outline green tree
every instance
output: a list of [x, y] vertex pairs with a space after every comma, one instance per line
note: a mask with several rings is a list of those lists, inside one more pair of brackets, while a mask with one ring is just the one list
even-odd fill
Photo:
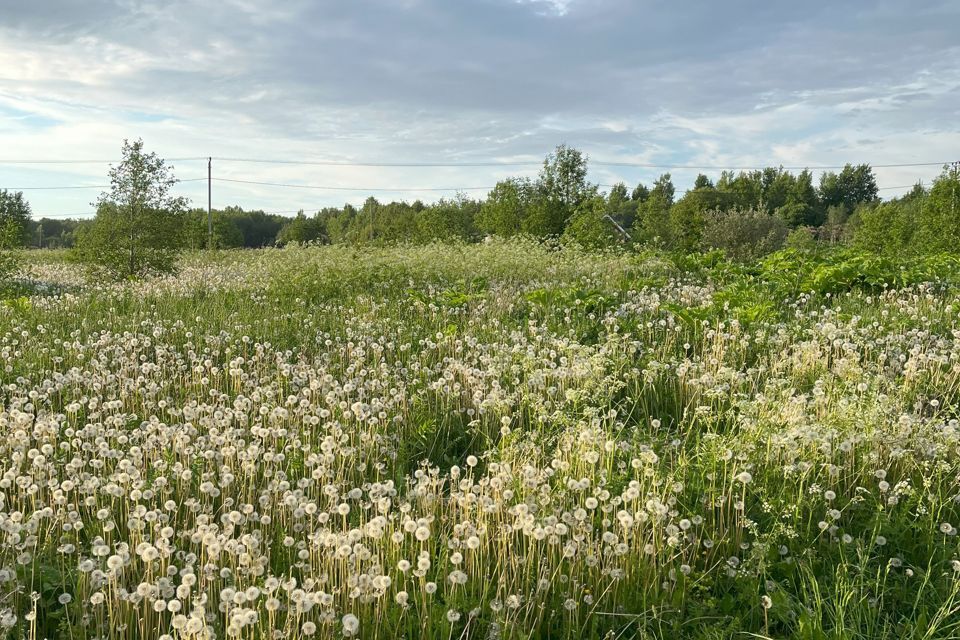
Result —
[[918, 199], [916, 232], [913, 238], [913, 243], [917, 252], [928, 253], [941, 251], [946, 252], [955, 252], [960, 244], [960, 171], [956, 168], [944, 168], [943, 172], [934, 182], [927, 197]]
[[782, 205], [774, 208], [774, 213], [791, 227], [806, 226], [816, 226], [822, 223], [821, 213], [812, 174], [809, 170], [805, 169], [793, 179], [787, 190], [786, 199]]
[[922, 210], [923, 201], [918, 199], [898, 199], [872, 207], [868, 207], [858, 213], [856, 227], [853, 233], [852, 243], [859, 248], [879, 254], [900, 255], [910, 250], [919, 217]]
[[607, 197], [606, 202], [606, 213], [618, 223], [623, 228], [628, 229], [632, 227], [636, 219], [637, 203], [629, 196], [626, 185], [622, 182], [614, 185]]
[[9, 280], [19, 267], [17, 250], [23, 246], [30, 217], [30, 206], [23, 197], [22, 192], [12, 193], [5, 190], [0, 190], [0, 288], [6, 289]]
[[418, 241], [446, 240], [454, 239], [469, 240], [476, 236], [475, 222], [480, 208], [480, 203], [469, 198], [464, 193], [459, 193], [452, 199], [443, 198], [430, 206], [424, 206], [421, 202], [419, 211], [414, 204], [417, 237]]
[[352, 205], [347, 202], [342, 209], [330, 208], [322, 209], [318, 214], [324, 225], [330, 242], [334, 244], [345, 243], [350, 241], [355, 218], [358, 214], [357, 209]]
[[561, 234], [572, 212], [560, 202], [547, 197], [542, 192], [535, 192], [526, 209], [526, 214], [521, 223], [522, 232], [536, 237], [556, 236]]
[[324, 241], [326, 237], [325, 228], [321, 220], [317, 217], [309, 217], [305, 216], [302, 210], [298, 212], [297, 216], [283, 226], [277, 235], [277, 244], [284, 245], [292, 242], [303, 244], [303, 243]]
[[685, 252], [691, 252], [699, 249], [703, 229], [704, 219], [703, 215], [707, 208], [701, 200], [698, 190], [692, 190], [669, 208], [669, 229], [667, 246]]
[[856, 165], [846, 164], [839, 174], [832, 172], [826, 172], [821, 176], [819, 192], [822, 207], [828, 211], [830, 207], [843, 206], [849, 214], [857, 204], [876, 201], [878, 197], [878, 190], [876, 179], [870, 166], [866, 164]]
[[77, 257], [99, 271], [115, 278], [130, 278], [152, 273], [166, 273], [174, 269], [178, 251], [182, 245], [182, 234], [187, 203], [186, 198], [173, 196], [170, 191], [177, 181], [170, 168], [156, 153], [144, 151], [142, 139], [131, 143], [125, 139], [122, 150], [123, 160], [109, 171], [111, 188], [109, 192], [103, 192], [95, 204], [97, 211], [94, 221], [80, 232], [75, 252]]
[[702, 235], [702, 248], [722, 250], [727, 257], [735, 260], [749, 262], [781, 248], [788, 234], [788, 227], [783, 220], [762, 210], [745, 210], [736, 209], [729, 211], [709, 211], [704, 213], [704, 223]]
[[643, 183], [639, 183], [634, 189], [631, 194], [631, 200], [640, 203], [644, 202], [650, 196], [650, 191]]
[[[218, 249], [236, 248], [244, 246], [244, 237], [234, 218], [224, 211], [213, 210], [212, 215], [213, 248]], [[184, 248], [195, 250], [209, 248], [210, 238], [208, 222], [208, 211], [201, 209], [192, 209], [186, 214], [182, 239]]]
[[538, 191], [549, 200], [560, 205], [563, 210], [569, 215], [588, 198], [593, 196], [595, 190], [587, 181], [587, 158], [581, 151], [561, 144], [556, 150], [545, 158], [537, 183]]
[[22, 192], [12, 192], [5, 190], [0, 190], [0, 224], [5, 228], [10, 227], [3, 233], [11, 235], [11, 242], [17, 242], [16, 246], [22, 246], [28, 239], [31, 211], [30, 206], [24, 197]]
[[713, 188], [714, 186], [711, 180], [704, 174], [700, 173], [695, 180], [694, 185], [694, 189], [696, 190], [709, 188]]
[[55, 249], [72, 248], [74, 244], [75, 232], [81, 221], [74, 219], [41, 218], [37, 220], [31, 220], [28, 232], [28, 246], [35, 248], [50, 248]]
[[615, 224], [611, 222], [609, 210], [610, 206], [609, 200], [598, 194], [584, 201], [573, 214], [564, 232], [564, 236], [575, 241], [583, 247], [596, 249], [607, 248], [624, 242], [626, 238], [617, 230]]
[[675, 190], [670, 174], [666, 173], [660, 176], [655, 182], [646, 200], [638, 204], [637, 214], [640, 234], [640, 240], [661, 247], [668, 246], [670, 242], [670, 210], [673, 204]]
[[520, 178], [510, 178], [498, 182], [481, 205], [475, 222], [479, 230], [488, 234], [506, 237], [512, 236], [521, 232], [523, 228], [523, 223], [532, 194], [533, 187], [528, 179]]
[[664, 198], [672, 202], [674, 191], [672, 183], [667, 175], [668, 184], [663, 183], [664, 177], [659, 180], [644, 206], [645, 229], [644, 234], [649, 241], [657, 236], [659, 246], [675, 248], [682, 251], [693, 251], [698, 248], [703, 225], [703, 213], [720, 208], [723, 201], [723, 195], [704, 174], [700, 174], [695, 181], [693, 189], [688, 190], [680, 200], [666, 207], [667, 213], [664, 219]]
[[761, 208], [768, 213], [772, 213], [787, 203], [795, 182], [795, 177], [789, 172], [780, 167], [768, 167], [762, 170], [760, 178], [761, 190]]
[[524, 232], [538, 236], [551, 236], [560, 235], [574, 214], [586, 200], [595, 196], [598, 188], [586, 181], [587, 171], [587, 158], [581, 151], [560, 144], [555, 151], [546, 157], [538, 178], [521, 227]]
[[273, 245], [280, 230], [287, 219], [279, 215], [266, 213], [261, 210], [246, 211], [239, 207], [231, 207], [224, 208], [223, 213], [238, 228], [243, 239], [242, 246], [248, 248], [256, 248]]
[[724, 171], [717, 182], [716, 188], [723, 196], [723, 208], [728, 210], [736, 208], [745, 209], [754, 209], [761, 208], [763, 199], [763, 174], [759, 171], [743, 172], [735, 173], [731, 171]]

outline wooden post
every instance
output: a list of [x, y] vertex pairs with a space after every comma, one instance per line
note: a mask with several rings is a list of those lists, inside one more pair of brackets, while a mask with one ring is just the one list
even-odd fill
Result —
[[212, 157], [208, 157], [208, 249], [213, 250], [213, 239], [212, 216]]

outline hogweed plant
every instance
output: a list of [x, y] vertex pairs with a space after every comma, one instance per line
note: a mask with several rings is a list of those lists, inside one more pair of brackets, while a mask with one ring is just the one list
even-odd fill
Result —
[[[91, 282], [60, 260], [33, 261], [21, 278], [34, 295], [0, 309], [0, 637], [37, 639], [542, 638], [766, 637], [832, 638], [951, 638], [960, 634], [960, 425], [956, 411], [960, 386], [960, 298], [948, 287], [930, 284], [825, 295], [790, 295], [748, 274], [712, 267], [685, 272], [658, 256], [587, 253], [520, 242], [380, 249], [298, 248], [189, 257], [178, 275], [120, 284]], [[750, 292], [776, 301], [757, 315]]]

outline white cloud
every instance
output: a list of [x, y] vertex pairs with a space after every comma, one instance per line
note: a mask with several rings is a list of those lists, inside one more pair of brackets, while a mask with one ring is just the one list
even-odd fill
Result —
[[[459, 3], [442, 0], [369, 0], [274, 3], [252, 0], [215, 4], [181, 0], [162, 5], [131, 0], [122, 4], [53, 0], [41, 9], [25, 2], [6, 14], [0, 34], [0, 156], [35, 158], [115, 157], [123, 137], [143, 137], [148, 147], [168, 157], [209, 156], [421, 161], [536, 160], [561, 141], [582, 148], [593, 157], [659, 164], [788, 165], [939, 160], [957, 147], [956, 105], [960, 100], [955, 38], [958, 8], [847, 10], [825, 0], [759, 11], [750, 3], [704, 4], [681, 8], [622, 0], [529, 0]], [[217, 176], [344, 186], [486, 186], [511, 173], [537, 171], [533, 168], [361, 168], [217, 163]], [[214, 201], [283, 210], [362, 200], [366, 193], [303, 191], [217, 184]], [[105, 166], [0, 167], [0, 186], [102, 181]], [[38, 213], [85, 209], [90, 193], [30, 192]], [[593, 177], [602, 182], [652, 180], [660, 169], [596, 168]], [[883, 171], [880, 184], [910, 183], [911, 172]], [[181, 178], [203, 173], [203, 164], [179, 163]], [[898, 56], [876, 56], [867, 45], [879, 41]], [[440, 193], [386, 194], [381, 197], [436, 198]], [[674, 171], [679, 188], [696, 173]], [[203, 184], [183, 188], [203, 200]]]
[[574, 0], [515, 0], [518, 4], [525, 5], [531, 5], [540, 9], [543, 13], [561, 16], [566, 15], [569, 11], [570, 7], [574, 2]]

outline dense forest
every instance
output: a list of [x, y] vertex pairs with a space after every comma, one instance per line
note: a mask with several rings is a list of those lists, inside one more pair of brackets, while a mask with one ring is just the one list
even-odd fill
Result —
[[[918, 183], [907, 195], [885, 201], [880, 200], [875, 174], [869, 165], [848, 165], [838, 172], [824, 172], [816, 182], [810, 169], [795, 173], [776, 167], [741, 172], [725, 171], [714, 181], [702, 174], [685, 191], [678, 191], [667, 172], [648, 185], [615, 184], [605, 191], [588, 180], [588, 158], [577, 150], [562, 145], [546, 158], [537, 178], [512, 178], [500, 181], [482, 201], [461, 194], [432, 203], [398, 201], [383, 203], [370, 196], [361, 206], [326, 207], [310, 215], [302, 212], [293, 218], [232, 206], [213, 211], [213, 241], [217, 248], [256, 247], [292, 243], [418, 243], [447, 239], [477, 241], [489, 235], [565, 238], [589, 247], [639, 244], [683, 252], [718, 249], [737, 259], [751, 259], [786, 246], [851, 244], [880, 253], [918, 253], [951, 250], [960, 242], [958, 172], [946, 167], [929, 189]], [[44, 218], [33, 220], [25, 216], [26, 244], [33, 247], [70, 248], [86, 221]], [[207, 212], [201, 208], [188, 212], [185, 228], [179, 230], [184, 248], [200, 249], [207, 245]], [[4, 194], [4, 202], [16, 196], [21, 207], [27, 207], [20, 194]]]

